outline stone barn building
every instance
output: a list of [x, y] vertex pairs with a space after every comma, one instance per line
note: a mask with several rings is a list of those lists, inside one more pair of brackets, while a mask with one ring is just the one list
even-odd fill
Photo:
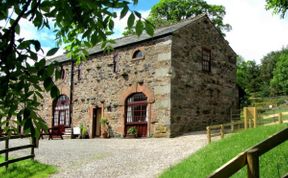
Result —
[[144, 137], [173, 137], [188, 132], [204, 129], [207, 125], [225, 122], [229, 117], [229, 110], [236, 107], [236, 55], [228, 43], [206, 15], [200, 15], [177, 24], [156, 30], [153, 37], [144, 34], [139, 37], [132, 36], [116, 39], [113, 51], [109, 53], [105, 52], [98, 46], [89, 50], [89, 59], [78, 66], [64, 55], [52, 59], [48, 62], [55, 60], [62, 65], [62, 79], [56, 82], [62, 95], [54, 101], [46, 94], [40, 114], [47, 122], [49, 127], [63, 125], [67, 128], [79, 127], [81, 123], [87, 126], [90, 138], [101, 136], [100, 118], [104, 117], [108, 119], [110, 128], [110, 135], [114, 137], [124, 137], [129, 127], [135, 126], [138, 130], [138, 135]]

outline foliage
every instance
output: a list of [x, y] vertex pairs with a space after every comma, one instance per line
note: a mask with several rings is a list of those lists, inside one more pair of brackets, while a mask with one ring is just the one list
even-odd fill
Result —
[[273, 76], [273, 72], [275, 68], [277, 60], [281, 54], [281, 51], [273, 51], [264, 56], [263, 59], [261, 61], [260, 72], [260, 76], [259, 76], [261, 80], [261, 90], [262, 96], [270, 96], [270, 81], [272, 80]]
[[102, 117], [100, 120], [101, 125], [105, 126], [109, 124], [109, 121], [106, 119], [108, 118]]
[[259, 92], [260, 83], [259, 79], [260, 69], [258, 65], [257, 65], [255, 61], [246, 61], [240, 56], [238, 56], [237, 61], [237, 63], [236, 82], [239, 88], [240, 98], [240, 103], [241, 107], [248, 105], [249, 103], [248, 99], [249, 97], [257, 95], [257, 92]]
[[[153, 6], [149, 15], [148, 20], [158, 28], [161, 27], [173, 24], [186, 19], [205, 13], [209, 16], [212, 21], [219, 30], [221, 32], [224, 34], [225, 31], [229, 31], [232, 27], [228, 24], [224, 24], [223, 19], [224, 15], [226, 14], [224, 6], [218, 5], [209, 5], [206, 1], [202, 0], [160, 0], [157, 4]], [[129, 28], [122, 34], [126, 35], [129, 34], [133, 34], [134, 30]]]
[[80, 138], [87, 138], [88, 136], [88, 129], [82, 122], [80, 125]]
[[131, 135], [137, 135], [137, 128], [135, 127], [130, 127], [127, 131], [128, 134]]
[[280, 14], [282, 18], [284, 18], [286, 14], [288, 7], [288, 1], [284, 0], [266, 0], [266, 9], [272, 9], [275, 14]]
[[[26, 160], [24, 161], [19, 162], [11, 164], [10, 164], [7, 171], [6, 172], [5, 167], [0, 168], [0, 177], [3, 178], [16, 178], [14, 177], [20, 178], [35, 177], [39, 177], [43, 178], [48, 177], [52, 174], [56, 173], [57, 170], [56, 167], [48, 165], [43, 164], [36, 161]], [[4, 158], [0, 156], [0, 162], [4, 161]]]
[[[197, 152], [178, 164], [166, 170], [159, 178], [180, 177], [195, 177], [199, 178], [206, 177], [218, 168], [240, 153], [252, 146], [267, 138], [271, 135], [288, 126], [286, 125], [276, 125], [272, 126], [264, 126], [253, 129], [249, 129], [238, 133], [232, 134], [221, 140], [210, 144]], [[265, 154], [260, 157], [260, 177], [280, 177], [288, 171], [287, 163], [287, 155], [288, 143], [286, 142]], [[231, 177], [247, 177], [247, 171], [245, 167]], [[280, 171], [281, 176], [277, 175]]]
[[[60, 70], [57, 63], [47, 64], [45, 58], [39, 58], [37, 53], [43, 51], [40, 42], [36, 40], [27, 40], [24, 36], [20, 36], [21, 27], [19, 23], [21, 21], [32, 24], [39, 30], [46, 28], [53, 28], [56, 35], [56, 40], [58, 45], [64, 45], [68, 52], [68, 56], [77, 61], [82, 60], [88, 55], [87, 48], [91, 47], [99, 43], [108, 48], [112, 41], [107, 38], [113, 33], [114, 25], [114, 20], [117, 16], [116, 10], [120, 10], [120, 19], [129, 14], [127, 24], [130, 29], [136, 24], [136, 34], [139, 35], [145, 30], [149, 35], [153, 35], [153, 26], [146, 20], [142, 18], [140, 13], [129, 9], [130, 3], [137, 4], [138, 0], [107, 0], [99, 1], [87, 0], [83, 1], [77, 0], [73, 1], [67, 0], [21, 0], [17, 1], [0, 1], [0, 21], [6, 23], [1, 23], [0, 30], [0, 117], [1, 125], [5, 127], [4, 131], [10, 133], [14, 130], [12, 122], [23, 125], [25, 131], [38, 135], [41, 127], [47, 129], [46, 123], [37, 114], [37, 109], [40, 105], [40, 101], [43, 97], [41, 93], [45, 91], [50, 93], [52, 98], [58, 97], [59, 91], [53, 80], [54, 76], [57, 80], [60, 76]], [[58, 48], [56, 47], [48, 51], [46, 55], [51, 56], [57, 52]], [[17, 116], [23, 120], [15, 121], [12, 118]]]
[[282, 53], [279, 57], [278, 62], [277, 60], [276, 66], [273, 72], [273, 78], [270, 83], [271, 83], [271, 86], [273, 94], [280, 95], [287, 95], [288, 93], [288, 52], [286, 53]]

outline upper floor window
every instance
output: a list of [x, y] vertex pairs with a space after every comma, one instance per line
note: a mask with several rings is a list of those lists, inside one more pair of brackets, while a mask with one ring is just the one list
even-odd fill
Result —
[[63, 66], [62, 65], [60, 70], [61, 78], [63, 80], [64, 80], [66, 76], [66, 72]]
[[113, 55], [113, 72], [115, 73], [119, 72], [119, 57], [118, 53], [117, 53]]
[[140, 50], [139, 49], [137, 50], [133, 53], [132, 59], [139, 59], [144, 58], [144, 53]]
[[211, 72], [211, 51], [210, 49], [202, 48], [202, 71], [209, 72]]
[[78, 81], [81, 80], [81, 64], [79, 64], [77, 70], [77, 77]]

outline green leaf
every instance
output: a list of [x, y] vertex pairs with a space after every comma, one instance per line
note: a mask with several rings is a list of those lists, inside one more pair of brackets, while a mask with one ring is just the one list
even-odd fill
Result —
[[47, 56], [51, 56], [55, 54], [58, 50], [60, 48], [54, 48], [50, 49], [47, 53]]
[[142, 18], [141, 13], [140, 13], [136, 11], [134, 11], [135, 15], [139, 18], [141, 19]]
[[153, 36], [154, 34], [154, 26], [149, 22], [145, 22], [145, 29], [148, 35]]
[[31, 42], [32, 42], [34, 46], [36, 51], [39, 51], [41, 49], [41, 45], [39, 41], [37, 40], [31, 40]]
[[51, 89], [50, 94], [52, 98], [57, 98], [60, 94], [60, 92], [58, 88], [54, 85]]
[[49, 77], [45, 79], [43, 84], [45, 89], [47, 90], [45, 91], [49, 91], [53, 85], [53, 81], [52, 81], [51, 77]]
[[46, 63], [45, 59], [41, 59], [40, 61], [35, 63], [35, 67], [38, 69], [41, 69], [45, 67], [45, 63]]
[[138, 0], [133, 0], [133, 4], [136, 5], [138, 4]]
[[109, 29], [112, 30], [113, 30], [114, 26], [114, 22], [115, 21], [111, 20], [109, 22]]
[[49, 65], [46, 69], [46, 73], [48, 76], [52, 76], [54, 72], [54, 66], [53, 65]]
[[136, 24], [136, 29], [135, 27], [136, 31], [136, 33], [139, 37], [143, 31], [143, 26], [144, 28], [143, 23], [141, 20], [138, 20]]
[[124, 7], [121, 12], [120, 15], [120, 19], [121, 19], [126, 16], [127, 13], [129, 9], [127, 5], [125, 6]]
[[16, 35], [17, 33], [19, 36], [20, 32], [20, 25], [18, 23], [15, 28]]
[[134, 25], [135, 20], [135, 16], [132, 12], [128, 18], [127, 24], [129, 29], [132, 28], [133, 24]]

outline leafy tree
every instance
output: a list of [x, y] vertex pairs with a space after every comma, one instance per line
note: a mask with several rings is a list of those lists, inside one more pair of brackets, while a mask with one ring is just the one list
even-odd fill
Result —
[[273, 78], [270, 83], [271, 87], [272, 94], [275, 95], [287, 95], [288, 93], [288, 53], [286, 52], [287, 53], [282, 53], [279, 57], [279, 58], [276, 64], [276, 68], [274, 70], [273, 74]]
[[[173, 24], [178, 22], [204, 13], [208, 14], [208, 15], [217, 28], [224, 34], [224, 31], [229, 31], [232, 27], [228, 24], [224, 24], [223, 19], [224, 15], [226, 14], [224, 6], [218, 5], [209, 5], [206, 1], [202, 0], [160, 0], [157, 4], [153, 6], [149, 15], [147, 19], [157, 27], [157, 28]], [[124, 35], [133, 34], [134, 29], [129, 29], [124, 32]]]
[[255, 61], [244, 61], [244, 60], [241, 56], [239, 59], [238, 57], [237, 68], [237, 83], [241, 88], [245, 89], [245, 92], [250, 95], [257, 93], [260, 89], [259, 88], [260, 84], [259, 79], [259, 75], [260, 71], [259, 67], [256, 63]]
[[261, 79], [260, 87], [262, 95], [263, 96], [269, 96], [271, 93], [270, 81], [273, 79], [273, 71], [275, 70], [277, 61], [279, 60], [280, 56], [284, 53], [288, 53], [288, 49], [284, 49], [286, 48], [283, 49], [279, 51], [273, 51], [269, 53], [261, 60], [260, 73], [260, 81]]
[[[136, 34], [140, 35], [144, 29], [149, 35], [153, 35], [153, 26], [146, 20], [142, 18], [140, 13], [129, 9], [130, 3], [137, 4], [138, 0], [104, 0], [100, 1], [88, 0], [29, 0], [5, 1], [0, 1], [0, 21], [5, 21], [4, 25], [0, 25], [0, 120], [5, 132], [9, 134], [14, 128], [12, 122], [23, 125], [26, 132], [30, 132], [37, 135], [40, 128], [47, 128], [46, 123], [37, 114], [37, 108], [40, 104], [39, 100], [43, 97], [41, 93], [45, 90], [46, 92], [50, 92], [52, 98], [56, 98], [59, 94], [59, 91], [53, 80], [53, 76], [59, 77], [59, 71], [55, 63], [47, 65], [45, 58], [39, 59], [37, 52], [43, 51], [40, 42], [36, 40], [27, 40], [24, 36], [20, 36], [21, 27], [19, 23], [22, 19], [31, 23], [39, 30], [53, 27], [56, 34], [56, 40], [59, 45], [65, 45], [65, 48], [68, 52], [68, 56], [75, 60], [82, 60], [88, 55], [87, 48], [91, 47], [101, 42], [103, 48], [113, 42], [107, 38], [113, 33], [114, 25], [114, 19], [118, 17], [115, 9], [120, 11], [120, 19], [129, 14], [127, 24], [130, 29], [136, 24]], [[47, 56], [54, 55], [58, 48], [57, 47], [48, 51]], [[13, 121], [15, 117], [22, 118], [22, 121]]]
[[286, 0], [266, 0], [266, 8], [270, 10], [271, 8], [275, 14], [280, 14], [282, 18], [284, 18], [286, 14], [288, 7], [288, 1]]

